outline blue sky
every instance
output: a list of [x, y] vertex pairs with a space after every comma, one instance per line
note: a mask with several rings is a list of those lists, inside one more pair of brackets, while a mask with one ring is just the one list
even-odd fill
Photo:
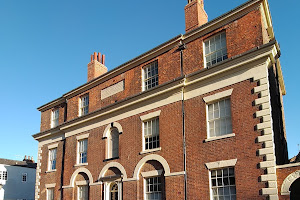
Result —
[[[100, 52], [106, 54], [106, 65], [110, 70], [148, 50], [180, 34], [185, 32], [184, 15], [184, 8], [187, 0], [154, 0], [150, 1], [130, 0], [126, 1], [82, 0], [47, 1], [33, 0], [28, 1], [0, 0], [0, 85], [1, 93], [0, 104], [3, 112], [0, 116], [1, 133], [0, 158], [21, 159], [26, 155], [37, 157], [37, 142], [30, 136], [39, 132], [40, 124], [40, 114], [36, 108], [85, 83], [87, 78], [87, 64], [93, 51]], [[300, 121], [298, 115], [300, 109], [297, 104], [300, 97], [298, 85], [295, 84], [300, 70], [296, 60], [299, 42], [297, 36], [300, 31], [298, 11], [300, 1], [292, 0], [287, 2], [270, 0], [270, 6], [276, 38], [280, 44], [282, 53], [281, 61], [287, 94], [284, 98], [284, 104], [289, 152], [290, 157], [298, 153], [298, 145], [300, 141], [298, 126]], [[210, 20], [228, 11], [247, 1], [244, 0], [205, 0], [205, 8]]]

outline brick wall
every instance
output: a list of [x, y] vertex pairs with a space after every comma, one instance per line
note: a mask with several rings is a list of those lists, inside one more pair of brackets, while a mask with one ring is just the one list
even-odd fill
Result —
[[[237, 163], [235, 167], [236, 188], [237, 192], [237, 199], [265, 199], [259, 195], [259, 190], [264, 187], [264, 184], [258, 182], [258, 177], [263, 174], [263, 170], [257, 168], [257, 164], [262, 161], [261, 157], [256, 156], [256, 150], [262, 147], [254, 141], [260, 134], [254, 130], [255, 125], [260, 121], [257, 119], [253, 118], [253, 114], [259, 109], [252, 106], [252, 102], [258, 97], [250, 91], [258, 84], [247, 80], [240, 83], [214, 91], [198, 97], [191, 99], [185, 101], [186, 119], [187, 164], [188, 188], [189, 199], [195, 199], [200, 196], [204, 199], [209, 199], [209, 172], [204, 163], [233, 159], [237, 158]], [[233, 88], [232, 96], [230, 97], [231, 103], [232, 123], [233, 133], [236, 133], [234, 137], [207, 142], [203, 142], [207, 138], [206, 105], [202, 98], [210, 95]]]
[[[141, 76], [142, 68], [155, 60], [158, 60], [159, 72], [159, 83], [160, 85], [176, 78], [180, 76], [180, 53], [175, 46], [174, 48], [155, 58], [147, 61], [144, 63], [116, 76], [105, 82], [89, 90], [68, 99], [67, 117], [67, 121], [71, 120], [78, 117], [79, 104], [79, 100], [82, 95], [89, 93], [90, 104], [89, 105], [89, 112], [92, 112], [121, 100], [139, 93], [142, 91], [142, 78]], [[184, 74], [189, 74], [204, 68], [203, 57], [203, 41], [208, 38], [222, 31], [226, 31], [228, 58], [233, 57], [263, 44], [263, 27], [261, 23], [261, 15], [259, 9], [252, 11], [246, 15], [206, 35], [196, 39], [186, 44], [187, 48], [183, 52], [183, 66]], [[122, 80], [125, 81], [124, 91], [113, 95], [101, 101], [101, 90]], [[41, 131], [47, 130], [49, 127], [49, 121], [47, 118], [50, 112], [46, 111], [42, 112]], [[63, 115], [63, 111], [59, 114]]]
[[280, 200], [289, 200], [290, 198], [290, 196], [288, 195], [281, 195], [281, 188], [284, 181], [289, 175], [298, 170], [300, 170], [300, 166], [295, 167], [281, 168], [280, 168], [276, 170], [277, 176], [278, 191], [279, 197]]
[[[181, 108], [181, 102], [177, 102], [166, 106], [137, 115], [123, 119], [117, 122], [123, 127], [123, 132], [119, 137], [119, 159], [108, 161], [102, 161], [107, 158], [105, 156], [106, 145], [107, 139], [103, 139], [103, 133], [106, 126], [102, 126], [89, 131], [80, 133], [79, 135], [89, 133], [88, 142], [88, 151], [87, 158], [88, 166], [84, 166], [90, 171], [95, 181], [96, 181], [102, 168], [109, 162], [119, 162], [123, 167], [124, 165], [128, 177], [132, 177], [137, 163], [145, 156], [150, 154], [139, 154], [142, 150], [142, 122], [139, 116], [158, 110], [162, 110], [159, 117], [160, 137], [160, 142], [161, 150], [155, 153], [162, 156], [167, 160], [171, 170], [171, 172], [176, 172], [183, 171], [182, 121]], [[46, 173], [47, 169], [48, 148], [47, 144], [43, 146], [42, 165], [41, 170], [42, 178], [40, 189], [41, 187], [41, 197], [45, 197], [45, 184], [56, 183], [55, 195], [60, 194], [59, 188], [60, 184], [62, 156], [63, 149], [62, 148], [62, 142], [60, 142], [57, 151], [57, 172]], [[69, 185], [71, 177], [74, 171], [80, 167], [74, 166], [76, 163], [76, 155], [77, 141], [76, 136], [66, 138], [65, 146], [64, 169], [62, 178], [63, 178], [63, 186]], [[137, 191], [137, 186], [141, 192], [143, 189], [143, 181], [138, 181], [136, 186], [130, 182], [124, 182], [124, 192], [126, 187], [135, 187], [135, 189], [129, 191]], [[176, 178], [179, 182], [175, 182], [171, 185], [177, 186], [183, 186], [183, 178]], [[145, 165], [142, 170], [152, 170], [160, 167], [153, 164], [154, 168], [151, 168], [151, 165]], [[68, 199], [70, 196], [69, 192], [73, 189], [64, 189], [64, 198]], [[172, 188], [178, 192], [177, 196], [183, 195], [183, 188]], [[90, 194], [98, 193], [93, 189], [97, 186], [91, 186]], [[135, 194], [129, 193], [130, 197]], [[169, 193], [170, 196], [175, 194]]]
[[[266, 185], [257, 181], [264, 171], [256, 166], [263, 160], [263, 156], [257, 156], [257, 150], [263, 147], [255, 141], [260, 134], [254, 128], [260, 121], [252, 116], [260, 108], [253, 106], [253, 101], [258, 98], [258, 94], [252, 94], [253, 88], [258, 84], [250, 79], [185, 101], [186, 116], [187, 174], [188, 180], [187, 187], [188, 199], [209, 199], [210, 190], [209, 185], [209, 172], [204, 163], [238, 158], [235, 168], [237, 199], [266, 199], [258, 193]], [[47, 167], [48, 145], [43, 146], [41, 178], [41, 199], [45, 199], [45, 184], [56, 183], [55, 195], [60, 195], [60, 182], [65, 186], [70, 184], [70, 179], [75, 170], [81, 167], [88, 168], [95, 182], [105, 165], [111, 162], [118, 162], [124, 167], [128, 177], [132, 177], [137, 164], [141, 159], [149, 154], [139, 154], [142, 150], [142, 123], [140, 116], [156, 111], [161, 110], [159, 118], [160, 136], [160, 145], [162, 149], [154, 153], [166, 159], [172, 172], [180, 172], [184, 171], [182, 120], [182, 103], [178, 101], [143, 113], [125, 118], [117, 121], [122, 126], [123, 132], [119, 137], [119, 159], [105, 161], [107, 139], [103, 139], [103, 133], [107, 125], [101, 126], [82, 132], [76, 135], [89, 133], [88, 146], [87, 166], [76, 166], [76, 157], [77, 141], [76, 136], [67, 137], [64, 142], [59, 142], [57, 160], [57, 172], [46, 173]], [[180, 76], [180, 53], [177, 46], [172, 49], [102, 83], [88, 90], [69, 98], [67, 108], [67, 121], [78, 118], [78, 111], [79, 99], [83, 94], [89, 93], [89, 113], [142, 92], [141, 74], [142, 68], [153, 61], [157, 60], [159, 68], [159, 86]], [[189, 74], [204, 69], [203, 56], [203, 41], [219, 32], [226, 31], [228, 57], [231, 58], [261, 45], [267, 40], [262, 23], [260, 11], [256, 9], [234, 21], [207, 34], [191, 41], [186, 44], [187, 48], [183, 52], [183, 74]], [[231, 99], [232, 122], [234, 137], [207, 142], [203, 142], [207, 138], [206, 107], [203, 97], [227, 90], [233, 88]], [[164, 177], [166, 199], [184, 199], [184, 175]], [[143, 199], [143, 180], [141, 176], [138, 181], [123, 182], [123, 199]], [[124, 91], [120, 92], [102, 100], [101, 95], [101, 90], [110, 86], [124, 80]], [[49, 130], [50, 126], [51, 109], [42, 112], [41, 131]], [[98, 199], [102, 194], [102, 185], [90, 186], [90, 199]], [[76, 187], [63, 189], [63, 199], [75, 199]], [[153, 170], [157, 164], [149, 162], [142, 167], [142, 171]], [[63, 159], [63, 144], [65, 144], [64, 161]], [[60, 124], [63, 120], [60, 115]], [[62, 173], [62, 162], [64, 169]]]

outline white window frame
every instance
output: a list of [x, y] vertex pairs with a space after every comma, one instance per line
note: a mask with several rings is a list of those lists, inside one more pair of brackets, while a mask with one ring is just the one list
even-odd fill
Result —
[[[142, 128], [143, 130], [143, 151], [149, 151], [154, 150], [160, 148], [160, 144], [159, 123], [159, 118], [158, 116], [144, 121], [143, 122]], [[152, 138], [152, 141], [154, 137], [159, 137], [158, 138], [158, 139], [156, 138], [156, 140], [151, 142], [152, 144], [152, 148], [148, 147], [150, 146], [149, 144], [147, 149], [146, 146], [146, 139], [148, 135], [149, 137], [147, 138]], [[149, 126], [149, 123], [151, 123], [151, 134], [148, 133], [147, 136], [145, 132], [146, 127], [144, 126]], [[152, 125], [154, 121], [156, 124], [155, 128], [156, 130], [157, 131], [153, 132]], [[153, 144], [156, 143], [156, 147], [154, 149]], [[158, 142], [158, 146], [157, 144]], [[150, 145], [150, 142], [149, 143]]]
[[47, 188], [47, 200], [54, 200], [54, 188]]
[[122, 200], [123, 199], [122, 196], [122, 182], [120, 181], [115, 181], [117, 180], [110, 182], [105, 182], [104, 185], [104, 200], [111, 200], [110, 193], [111, 188], [112, 184], [116, 183], [118, 187], [118, 200]]
[[[111, 127], [109, 131], [110, 131], [109, 134], [107, 138], [107, 159], [114, 158], [120, 157], [119, 156], [119, 130], [115, 127]], [[117, 131], [113, 134], [117, 134], [117, 137], [113, 137], [112, 133], [114, 132], [112, 131]]]
[[[209, 170], [210, 192], [210, 196], [211, 200], [214, 200], [214, 195], [213, 191], [216, 187], [216, 189], [220, 188], [224, 189], [224, 188], [228, 187], [229, 189], [229, 194], [230, 200], [232, 196], [234, 196], [236, 200], [236, 176], [235, 167], [231, 166], [232, 167], [226, 167], [222, 168]], [[219, 171], [221, 171], [222, 175], [220, 178], [222, 178], [222, 186], [213, 186], [213, 180], [212, 173], [214, 170], [217, 175], [218, 170]], [[224, 183], [224, 179], [227, 178], [229, 179], [228, 182], [228, 183], [232, 182], [229, 180], [233, 177], [234, 179], [234, 184], [225, 185]], [[233, 171], [233, 176], [230, 176], [229, 172], [227, 176], [224, 176], [224, 170], [228, 171], [231, 169], [229, 168], [231, 168], [235, 171]], [[231, 194], [231, 188], [233, 188], [234, 186], [235, 194]], [[217, 176], [216, 179], [216, 185], [218, 182], [219, 176]], [[220, 196], [218, 194], [217, 198], [219, 199]], [[223, 193], [225, 193], [224, 190], [223, 191]], [[218, 192], [219, 194], [219, 191]]]
[[[78, 185], [77, 188], [77, 199], [80, 200], [88, 200], [89, 198], [89, 186], [87, 185]], [[82, 197], [80, 197], [81, 194], [85, 195]]]
[[[150, 200], [147, 198], [147, 194], [155, 193], [159, 193], [160, 194], [160, 198], [156, 200], [161, 200], [162, 198], [162, 194], [163, 196], [162, 191], [163, 193], [162, 188], [163, 188], [162, 183], [162, 177], [160, 176], [154, 176], [150, 177], [145, 177], [144, 180], [144, 200]], [[148, 192], [147, 191], [147, 186], [148, 188], [147, 181], [147, 180], [151, 179], [156, 179], [156, 178], [160, 179], [160, 181], [157, 185], [157, 187], [158, 189], [160, 184], [160, 190], [161, 188], [160, 192], [159, 190]], [[153, 181], [154, 184], [154, 180]]]
[[[213, 200], [212, 182], [211, 171], [216, 170], [227, 168], [231, 168], [230, 167], [234, 168], [234, 176], [236, 181], [236, 172], [235, 168], [237, 161], [237, 159], [232, 159], [230, 160], [224, 160], [218, 161], [207, 163], [205, 163], [206, 168], [208, 169], [209, 177], [209, 181], [210, 195], [210, 199]], [[236, 184], [235, 185], [236, 187]]]
[[[204, 62], [204, 66], [205, 68], [210, 67], [215, 64], [223, 61], [224, 60], [228, 59], [227, 46], [226, 32], [224, 31], [220, 33], [212, 36], [203, 41], [203, 47]], [[217, 48], [215, 45], [215, 50], [213, 51], [210, 50], [210, 51], [207, 55], [205, 43], [208, 42], [209, 42], [210, 44], [211, 40], [215, 40], [218, 37], [220, 37], [220, 49], [219, 47], [217, 51], [216, 48]], [[207, 58], [205, 58], [209, 55], [211, 55], [216, 52], [220, 52], [219, 51], [223, 52], [223, 51], [227, 52], [224, 54], [222, 53], [221, 59], [219, 62], [217, 57], [216, 59], [216, 63], [212, 64], [211, 63], [208, 67], [207, 64]], [[225, 47], [222, 47], [222, 35], [225, 35]]]
[[[148, 64], [142, 68], [142, 91], [145, 91], [155, 87], [159, 85], [159, 80], [158, 65], [158, 61], [156, 61], [158, 60], [154, 61]], [[152, 75], [152, 76], [145, 78], [147, 69], [152, 69], [150, 68], [154, 68], [155, 72], [157, 71], [157, 74]], [[150, 88], [146, 82], [151, 79], [152, 81], [153, 79], [155, 83], [154, 87], [153, 85], [152, 87], [152, 83]], [[154, 80], [155, 79], [157, 78], [157, 80]]]
[[[233, 90], [234, 89], [230, 89], [208, 96], [204, 97], [203, 99], [206, 104], [206, 114], [207, 132], [207, 138], [205, 141], [205, 142], [209, 142], [209, 141], [221, 139], [235, 136], [235, 133], [233, 133], [232, 120], [232, 108], [231, 97]], [[231, 129], [232, 129], [230, 133], [228, 133], [218, 136], [211, 136], [210, 132], [209, 119], [209, 114], [208, 109], [209, 105], [211, 105], [217, 102], [223, 101], [225, 99], [230, 99], [230, 111]]]
[[[49, 155], [48, 164], [49, 162], [48, 167], [48, 171], [54, 171], [56, 170], [57, 158], [57, 148], [52, 148], [50, 149], [49, 150]], [[53, 167], [54, 163], [53, 165], [54, 162], [55, 160], [55, 165], [53, 169]]]
[[[85, 139], [81, 139], [77, 141], [77, 164], [87, 164], [87, 156], [88, 144], [88, 140], [86, 137]], [[86, 162], [83, 162], [83, 158], [86, 157]], [[83, 147], [80, 145], [84, 145]], [[83, 155], [84, 153], [85, 155], [85, 156]]]
[[86, 94], [80, 97], [79, 106], [79, 116], [81, 116], [85, 115], [89, 113], [89, 94]]
[[0, 180], [2, 180], [7, 181], [8, 175], [7, 171], [0, 171]]
[[158, 134], [160, 139], [160, 133], [159, 128], [160, 130], [159, 123], [159, 118], [161, 111], [162, 110], [157, 110], [159, 111], [152, 112], [145, 115], [140, 116], [140, 118], [142, 122], [142, 152], [141, 150], [140, 154], [144, 154], [147, 153], [161, 150], [161, 142], [159, 139], [159, 147], [151, 149], [146, 150], [145, 138], [144, 123], [148, 121], [153, 119], [158, 118]]
[[28, 174], [26, 173], [22, 173], [22, 182], [27, 182], [28, 176]]
[[[223, 98], [225, 99], [220, 99], [220, 100], [206, 105], [207, 117], [207, 124], [208, 134], [208, 138], [212, 138], [221, 137], [225, 135], [231, 134], [233, 133], [232, 128], [232, 123], [231, 106], [231, 102], [230, 98]], [[222, 126], [221, 128], [220, 126], [220, 131], [219, 135], [216, 135], [216, 131], [215, 122], [213, 128], [214, 132], [212, 135], [211, 131], [210, 122], [214, 122], [219, 121], [221, 126], [221, 121], [226, 120], [225, 126], [225, 131], [224, 133], [220, 133], [222, 132]], [[209, 119], [209, 107], [212, 106], [213, 106], [213, 114], [214, 112], [214, 105], [216, 105], [217, 104], [219, 108], [219, 117], [211, 119]], [[229, 110], [230, 115], [226, 115], [222, 117], [220, 116], [222, 115], [220, 107], [220, 103], [224, 102], [225, 105], [229, 100], [229, 108], [227, 107]], [[228, 129], [228, 132], [227, 130], [227, 126], [230, 126]], [[226, 112], [225, 109], [224, 112]], [[225, 108], [226, 110], [226, 107]], [[228, 121], [230, 122], [227, 122]], [[231, 127], [231, 130], [230, 128]]]
[[52, 110], [51, 119], [51, 128], [53, 128], [59, 125], [59, 108]]

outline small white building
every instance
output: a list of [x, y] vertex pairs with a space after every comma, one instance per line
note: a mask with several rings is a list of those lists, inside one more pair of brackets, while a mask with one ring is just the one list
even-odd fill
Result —
[[26, 159], [26, 155], [24, 161], [9, 160], [0, 158], [0, 200], [34, 200], [35, 189], [36, 169], [36, 164], [32, 159]]

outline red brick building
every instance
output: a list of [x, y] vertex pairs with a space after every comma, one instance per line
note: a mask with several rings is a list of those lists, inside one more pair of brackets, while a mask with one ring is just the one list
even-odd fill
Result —
[[[135, 58], [110, 71], [105, 66], [105, 57], [99, 53], [94, 53], [88, 66], [88, 79], [87, 83], [38, 108], [41, 113], [41, 132], [32, 136], [39, 141], [36, 193], [36, 199], [65, 199], [69, 200], [86, 199], [120, 200], [145, 199], [168, 199], [288, 199], [290, 187], [300, 176], [298, 163], [289, 164], [282, 106], [282, 95], [286, 94], [279, 60], [280, 50], [274, 36], [268, 3], [266, 0], [251, 0], [215, 19], [208, 22], [202, 0], [189, 0], [185, 8], [186, 24], [186, 33], [178, 36]], [[293, 177], [286, 184], [285, 179], [289, 175]]]

